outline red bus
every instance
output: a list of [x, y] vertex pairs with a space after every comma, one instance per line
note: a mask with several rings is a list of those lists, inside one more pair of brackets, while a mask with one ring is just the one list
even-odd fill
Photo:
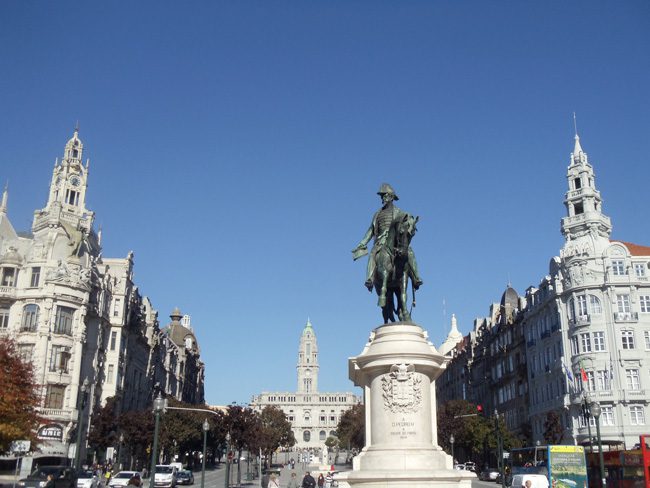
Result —
[[[603, 451], [604, 468], [607, 488], [650, 488], [650, 446], [646, 443], [646, 439], [650, 440], [650, 435], [641, 435], [639, 446], [629, 450], [617, 450]], [[600, 462], [598, 452], [587, 452], [589, 488], [601, 488]]]

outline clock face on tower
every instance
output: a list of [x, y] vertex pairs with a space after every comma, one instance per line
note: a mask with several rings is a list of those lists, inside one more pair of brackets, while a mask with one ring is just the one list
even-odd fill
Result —
[[76, 187], [80, 185], [80, 180], [77, 176], [73, 176], [70, 180], [71, 185]]

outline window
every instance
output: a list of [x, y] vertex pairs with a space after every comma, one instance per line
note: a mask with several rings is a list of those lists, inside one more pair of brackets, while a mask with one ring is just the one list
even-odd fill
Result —
[[612, 267], [613, 275], [618, 276], [622, 276], [626, 274], [625, 271], [625, 265], [624, 260], [612, 260]]
[[626, 369], [626, 379], [627, 389], [632, 390], [641, 390], [640, 383], [639, 370], [635, 369]]
[[56, 318], [55, 322], [54, 333], [60, 334], [71, 335], [72, 333], [72, 325], [75, 309], [68, 307], [58, 306], [57, 309]]
[[326, 431], [322, 430], [324, 431], [320, 431], [319, 436], [319, 440], [321, 441], [325, 441], [326, 439]]
[[120, 312], [120, 304], [121, 300], [119, 298], [115, 298], [114, 300], [114, 304], [113, 315], [115, 317], [119, 316]]
[[586, 388], [587, 391], [595, 391], [596, 387], [594, 371], [587, 371], [586, 374], [587, 377]]
[[23, 314], [21, 326], [21, 331], [35, 331], [37, 327], [38, 323], [39, 313], [39, 309], [38, 305], [34, 304], [27, 304], [23, 309]]
[[630, 421], [632, 425], [644, 425], [645, 423], [644, 413], [643, 406], [630, 406]]
[[8, 328], [9, 320], [9, 308], [0, 308], [0, 329], [6, 329]]
[[65, 385], [49, 385], [47, 389], [45, 407], [47, 408], [62, 409], [65, 391]]
[[39, 285], [41, 268], [39, 267], [33, 267], [31, 268], [30, 287], [38, 287]]
[[111, 334], [110, 345], [110, 349], [111, 351], [115, 351], [116, 347], [116, 339], [117, 333], [116, 331], [112, 331]]
[[644, 331], [644, 335], [645, 347], [646, 350], [650, 350], [650, 331]]
[[305, 442], [309, 442], [311, 437], [311, 433], [309, 430], [305, 430], [303, 433], [303, 441]]
[[50, 358], [49, 369], [50, 372], [55, 372], [68, 373], [68, 366], [70, 355], [68, 348], [58, 345], [53, 345]]
[[325, 415], [321, 415], [320, 418], [320, 423], [325, 423], [326, 421], [326, 417]]
[[610, 372], [606, 370], [600, 370], [596, 372], [596, 382], [597, 390], [602, 391], [607, 391], [611, 389], [611, 379]]
[[114, 375], [114, 366], [113, 364], [109, 364], [108, 366], [106, 379], [107, 383], [111, 384], [113, 383]]
[[589, 295], [590, 305], [591, 309], [591, 313], [597, 315], [602, 313], [602, 309], [600, 301], [598, 297], [594, 295]]
[[1, 285], [3, 286], [7, 286], [11, 287], [15, 286], [15, 269], [13, 268], [3, 268], [2, 271], [2, 278]]
[[622, 345], [622, 349], [626, 349], [630, 350], [635, 348], [634, 339], [634, 332], [631, 330], [622, 330], [621, 333]]
[[631, 311], [630, 304], [630, 299], [628, 294], [619, 294], [621, 295], [617, 295], [617, 308], [619, 313], [628, 313]]
[[18, 356], [20, 357], [23, 362], [31, 362], [32, 357], [35, 344], [19, 344], [17, 347]]
[[644, 263], [635, 263], [634, 265], [635, 275], [638, 277], [642, 277], [646, 276], [646, 270], [645, 272], [646, 267]]
[[601, 413], [600, 420], [603, 426], [611, 426], [615, 425], [614, 412], [612, 406], [601, 406]]
[[643, 313], [650, 313], [650, 295], [643, 295], [639, 297], [640, 301], [640, 311]]
[[591, 352], [592, 348], [591, 347], [591, 341], [590, 334], [588, 333], [585, 333], [581, 334], [581, 341], [582, 351], [583, 353], [587, 352]]
[[576, 310], [577, 314], [579, 317], [588, 315], [587, 306], [587, 297], [584, 295], [580, 295], [576, 297]]
[[594, 351], [599, 352], [605, 351], [605, 339], [604, 332], [602, 331], [598, 331], [593, 333], [593, 341]]
[[571, 351], [572, 355], [576, 355], [579, 354], [578, 336], [573, 336], [570, 341], [571, 343]]

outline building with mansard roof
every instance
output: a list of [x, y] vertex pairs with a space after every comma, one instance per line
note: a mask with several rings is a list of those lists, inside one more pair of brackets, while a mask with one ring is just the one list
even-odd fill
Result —
[[321, 392], [318, 388], [318, 379], [319, 371], [317, 338], [313, 327], [309, 319], [300, 336], [297, 367], [297, 392], [263, 392], [253, 397], [250, 406], [260, 412], [267, 406], [274, 406], [281, 409], [291, 423], [296, 441], [295, 449], [306, 449], [323, 448], [326, 438], [334, 435], [341, 416], [345, 411], [362, 402], [362, 398], [351, 392]]
[[[133, 280], [134, 256], [132, 252], [122, 258], [102, 257], [101, 234], [93, 228], [95, 214], [86, 207], [90, 161], [83, 162], [84, 146], [76, 129], [65, 146], [63, 158], [55, 161], [45, 207], [35, 212], [31, 233], [17, 233], [8, 217], [8, 189], [4, 190], [0, 206], [0, 336], [14, 339], [23, 358], [33, 363], [37, 383], [42, 385], [43, 402], [40, 413], [46, 420], [38, 432], [42, 442], [37, 456], [62, 458], [73, 457], [76, 447], [76, 431], [80, 406], [84, 435], [87, 431], [89, 416], [110, 397], [116, 397], [119, 411], [145, 408], [150, 404], [155, 386], [178, 399], [190, 402], [202, 402], [204, 371], [195, 337], [191, 334], [191, 340], [176, 333], [171, 338], [160, 329], [157, 314], [148, 298], [142, 295]], [[23, 471], [29, 471], [32, 457], [23, 463]], [[82, 394], [83, 380], [87, 380], [86, 393]]]

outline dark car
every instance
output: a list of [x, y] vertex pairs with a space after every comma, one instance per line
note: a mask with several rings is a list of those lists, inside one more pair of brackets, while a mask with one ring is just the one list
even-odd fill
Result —
[[66, 466], [42, 466], [37, 468], [27, 477], [20, 480], [19, 479], [18, 486], [22, 488], [43, 488], [47, 482], [48, 475], [52, 474], [54, 481], [54, 488], [77, 488], [77, 474], [73, 468]]
[[497, 478], [499, 474], [498, 470], [494, 468], [487, 468], [480, 472], [479, 476], [479, 480], [486, 481], [496, 481]]
[[194, 477], [192, 472], [188, 470], [182, 470], [177, 473], [177, 482], [178, 484], [189, 485], [194, 484]]

